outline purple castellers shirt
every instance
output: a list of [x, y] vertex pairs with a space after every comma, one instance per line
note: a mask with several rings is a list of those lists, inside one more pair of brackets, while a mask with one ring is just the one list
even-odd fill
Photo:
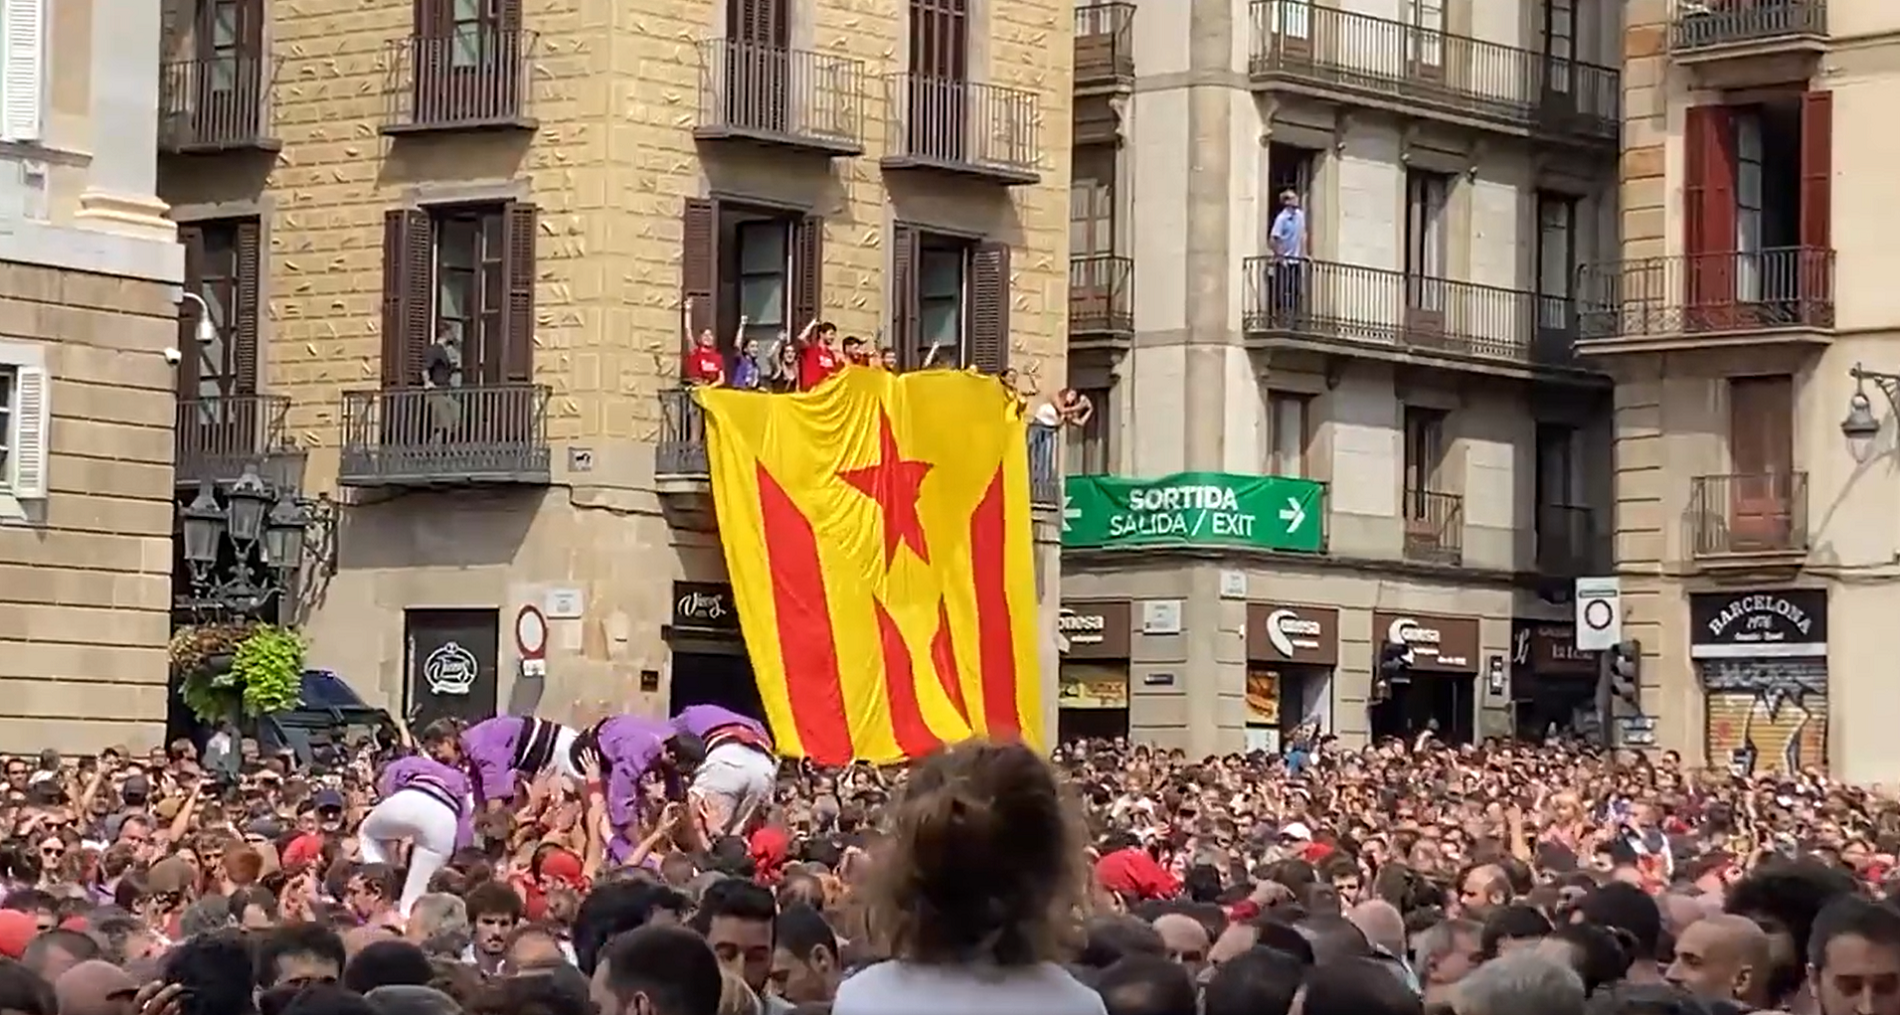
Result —
[[521, 716], [497, 716], [471, 726], [461, 734], [460, 741], [469, 769], [475, 780], [477, 796], [484, 803], [491, 800], [511, 801], [516, 795], [517, 773], [512, 764], [518, 740], [526, 724]]
[[732, 725], [745, 726], [770, 741], [769, 731], [763, 724], [751, 718], [717, 705], [693, 705], [683, 709], [671, 720], [674, 732], [689, 734], [702, 740], [713, 730]]
[[631, 716], [618, 716], [603, 721], [598, 728], [598, 739], [604, 766], [607, 770], [606, 784], [607, 815], [614, 833], [608, 845], [610, 856], [617, 862], [623, 862], [634, 846], [625, 836], [624, 829], [640, 812], [640, 782], [663, 752], [665, 741], [673, 735], [673, 726], [667, 721]]
[[384, 766], [378, 781], [379, 797], [385, 800], [406, 787], [412, 780], [426, 776], [441, 784], [460, 802], [457, 808], [457, 848], [473, 844], [472, 822], [468, 804], [470, 785], [467, 776], [461, 769], [441, 763], [423, 755], [410, 755], [390, 762]]

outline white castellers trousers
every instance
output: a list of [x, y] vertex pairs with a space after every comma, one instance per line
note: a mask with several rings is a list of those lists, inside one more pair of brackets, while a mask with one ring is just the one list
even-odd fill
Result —
[[417, 899], [426, 892], [433, 877], [451, 858], [456, 846], [459, 815], [437, 797], [419, 789], [403, 789], [378, 803], [364, 819], [359, 829], [359, 853], [365, 863], [394, 864], [398, 862], [400, 841], [407, 839], [412, 842], [407, 875], [399, 905], [400, 914], [406, 918]]
[[773, 756], [752, 746], [740, 743], [725, 743], [711, 748], [695, 773], [688, 794], [705, 801], [709, 815], [705, 831], [712, 836], [741, 834], [744, 822], [771, 804], [776, 786], [778, 762]]

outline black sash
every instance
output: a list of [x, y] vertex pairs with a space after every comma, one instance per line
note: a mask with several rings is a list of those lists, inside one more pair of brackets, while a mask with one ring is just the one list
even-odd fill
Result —
[[532, 775], [541, 772], [552, 761], [556, 746], [556, 740], [561, 729], [559, 724], [534, 717], [524, 717], [522, 728], [518, 736], [511, 765], [516, 771]]
[[459, 817], [463, 814], [465, 801], [458, 799], [450, 789], [435, 777], [428, 775], [418, 775], [413, 777], [398, 789], [415, 790], [433, 798], [447, 807]]

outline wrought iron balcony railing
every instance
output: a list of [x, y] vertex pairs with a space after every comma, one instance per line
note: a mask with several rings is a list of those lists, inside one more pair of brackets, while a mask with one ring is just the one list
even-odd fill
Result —
[[1578, 136], [1601, 142], [1615, 141], [1619, 130], [1621, 87], [1618, 69], [1348, 11], [1317, 6], [1309, 0], [1252, 0], [1250, 74], [1259, 85], [1287, 84], [1325, 91], [1361, 92], [1388, 101], [1422, 106], [1495, 121], [1517, 129]]
[[1039, 179], [1040, 143], [1039, 99], [1036, 92], [996, 85], [899, 73], [885, 77], [887, 107], [893, 120], [889, 153], [883, 161], [887, 168], [920, 168], [988, 178], [1009, 184], [1029, 184]]
[[271, 132], [269, 96], [279, 62], [268, 56], [245, 52], [229, 52], [164, 62], [161, 68], [159, 99], [159, 150], [174, 153], [204, 153], [246, 149], [268, 151], [280, 147]]
[[[664, 482], [707, 482], [710, 478], [706, 438], [706, 418], [703, 409], [694, 398], [690, 388], [673, 388], [660, 391], [662, 424], [655, 452], [655, 477]], [[1062, 483], [1060, 469], [1060, 431], [1056, 428], [1033, 424], [1028, 427], [1027, 442], [1032, 507], [1050, 509], [1061, 505]], [[779, 397], [768, 393], [758, 393], [759, 398]]]
[[1579, 272], [1580, 335], [1584, 338], [1655, 337], [1688, 333], [1754, 331], [1782, 328], [1832, 328], [1834, 324], [1834, 251], [1815, 247], [1788, 247], [1742, 253], [1732, 252], [1686, 254], [1584, 265]]
[[1135, 7], [1134, 3], [1110, 1], [1092, 2], [1077, 6], [1074, 12], [1074, 82], [1077, 89], [1110, 87], [1132, 83], [1135, 71], [1132, 39]]
[[1462, 562], [1464, 520], [1462, 512], [1462, 496], [1413, 488], [1403, 490], [1402, 516], [1404, 523], [1404, 556], [1408, 559], [1441, 564], [1457, 564]]
[[1680, 0], [1670, 30], [1670, 49], [1679, 54], [1693, 54], [1699, 51], [1737, 45], [1758, 44], [1787, 39], [1822, 39], [1828, 35], [1827, 5], [1825, 0]]
[[1245, 261], [1244, 328], [1253, 337], [1286, 336], [1311, 341], [1361, 347], [1388, 346], [1402, 350], [1507, 362], [1528, 366], [1568, 366], [1577, 320], [1570, 300], [1531, 292], [1416, 275], [1391, 270], [1313, 260], [1288, 261], [1269, 257]]
[[445, 35], [412, 35], [390, 42], [386, 72], [386, 115], [383, 133], [400, 134], [448, 130], [533, 129], [536, 125], [531, 111], [532, 61], [537, 36], [535, 32], [479, 26], [457, 26]]
[[1693, 478], [1688, 516], [1692, 554], [1696, 559], [1732, 555], [1803, 554], [1809, 547], [1807, 473], [1783, 472], [1702, 476]]
[[1098, 254], [1072, 257], [1069, 270], [1069, 332], [1072, 337], [1129, 336], [1133, 333], [1132, 288], [1133, 259], [1125, 257]]
[[1543, 504], [1536, 508], [1536, 567], [1539, 574], [1551, 577], [1574, 577], [1595, 574], [1607, 561], [1606, 549], [1594, 510], [1588, 507], [1569, 505]]
[[869, 83], [865, 64], [853, 58], [715, 37], [701, 42], [696, 135], [705, 139], [739, 139], [842, 155], [859, 154], [863, 149], [864, 108]]
[[289, 449], [286, 422], [290, 398], [278, 395], [204, 395], [179, 399], [175, 406], [174, 465], [177, 484], [194, 486], [203, 481], [221, 482], [237, 480], [247, 465], [261, 466], [262, 459]]
[[523, 383], [509, 383], [440, 388], [396, 388], [343, 394], [343, 442], [338, 479], [347, 485], [372, 486], [510, 484], [546, 484], [551, 478], [551, 455], [547, 431], [547, 410], [551, 392], [547, 386]]

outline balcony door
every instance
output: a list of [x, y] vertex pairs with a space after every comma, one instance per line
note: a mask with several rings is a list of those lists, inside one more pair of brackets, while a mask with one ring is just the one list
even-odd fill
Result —
[[1558, 341], [1566, 340], [1570, 334], [1573, 297], [1573, 280], [1577, 265], [1576, 249], [1577, 241], [1578, 199], [1571, 195], [1541, 190], [1537, 195], [1538, 228], [1535, 251], [1535, 271], [1537, 286], [1537, 326], [1540, 337], [1549, 336]]
[[1574, 109], [1574, 67], [1576, 44], [1576, 21], [1575, 0], [1545, 0], [1543, 12], [1543, 104], [1546, 109]]
[[[191, 311], [180, 315], [180, 347], [183, 354], [177, 370], [177, 396], [182, 407], [175, 442], [186, 470], [193, 471], [218, 459], [234, 469], [239, 463], [227, 461], [259, 449], [252, 446], [261, 429], [256, 399], [258, 375], [258, 320], [259, 224], [254, 220], [216, 220], [183, 225], [178, 229], [186, 261], [185, 291], [197, 294], [204, 303], [186, 302]], [[200, 330], [197, 314], [208, 314], [209, 328]]]
[[192, 140], [201, 144], [250, 138], [258, 129], [263, 79], [261, 63], [264, 12], [262, 0], [200, 0], [195, 36], [196, 92]]
[[1728, 482], [1729, 544], [1730, 550], [1775, 549], [1791, 545], [1793, 516], [1794, 464], [1792, 424], [1793, 382], [1788, 375], [1735, 377], [1729, 380], [1729, 446], [1732, 474]]
[[521, 61], [520, 7], [518, 0], [417, 0], [413, 110], [419, 123], [438, 124], [496, 119], [512, 115], [519, 108], [521, 79], [516, 70]]
[[1404, 0], [1406, 26], [1406, 61], [1410, 76], [1433, 81], [1444, 80], [1445, 42], [1444, 35], [1445, 23], [1444, 0]]
[[967, 162], [970, 108], [969, 81], [969, 0], [909, 0], [908, 151], [943, 162]]
[[727, 0], [727, 50], [725, 115], [730, 126], [777, 134], [789, 134], [788, 111], [792, 76], [789, 64], [789, 0]]
[[1407, 170], [1406, 218], [1404, 226], [1406, 297], [1403, 325], [1407, 341], [1431, 345], [1443, 336], [1446, 325], [1447, 296], [1445, 282], [1448, 241], [1446, 222], [1451, 178], [1443, 174], [1419, 170]]
[[1112, 257], [1116, 254], [1115, 225], [1115, 176], [1117, 149], [1112, 145], [1086, 145], [1074, 148], [1069, 224], [1072, 262], [1070, 297], [1072, 322], [1099, 322], [1108, 320], [1115, 306], [1117, 277]]

